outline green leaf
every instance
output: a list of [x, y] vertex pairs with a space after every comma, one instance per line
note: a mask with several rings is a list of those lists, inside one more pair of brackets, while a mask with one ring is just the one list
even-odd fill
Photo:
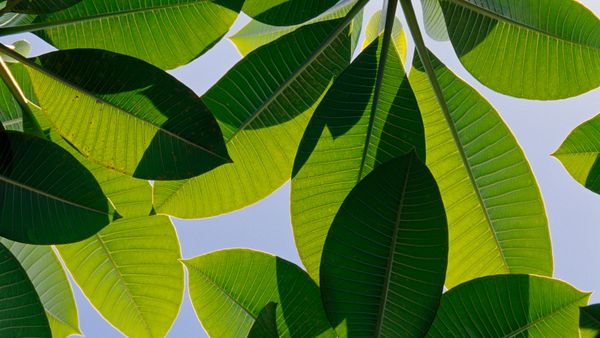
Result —
[[107, 0], [99, 2], [95, 0], [83, 0], [76, 5], [55, 13], [41, 15], [31, 24], [0, 28], [0, 36], [32, 31], [49, 43], [60, 49], [91, 48], [104, 49], [142, 59], [164, 69], [172, 69], [188, 63], [208, 50], [225, 34], [236, 19], [242, 6], [243, 0], [159, 0], [137, 1]]
[[425, 30], [432, 39], [439, 41], [449, 41], [448, 31], [446, 27], [446, 24], [441, 5], [438, 0], [421, 0], [422, 9], [423, 15], [424, 20]]
[[444, 295], [435, 320], [431, 327], [427, 337], [578, 337], [579, 307], [586, 305], [590, 293], [583, 293], [564, 282], [545, 277], [521, 275], [500, 275], [481, 278], [465, 283], [451, 290]]
[[600, 194], [600, 114], [582, 124], [572, 131], [559, 148], [552, 155], [560, 160], [563, 165], [575, 180], [593, 192]]
[[273, 302], [269, 302], [261, 311], [257, 317], [257, 318], [252, 326], [248, 335], [248, 338], [280, 338], [277, 330], [277, 321], [276, 314], [277, 304]]
[[49, 325], [43, 307], [31, 281], [29, 279], [26, 273], [17, 260], [5, 246], [0, 243], [0, 285], [3, 285], [0, 289], [0, 336], [7, 337], [51, 337]]
[[[293, 32], [302, 27], [321, 22], [338, 19], [345, 17], [356, 4], [359, 0], [343, 0], [320, 15], [310, 20], [300, 24], [291, 26], [273, 26], [254, 20], [251, 21], [247, 24], [235, 34], [229, 38], [237, 48], [240, 53], [244, 57], [261, 46], [268, 44], [283, 36]], [[358, 40], [360, 34], [360, 30], [362, 26], [362, 12], [352, 21], [353, 37], [353, 42]], [[352, 52], [355, 49], [351, 48]]]
[[85, 241], [57, 247], [59, 253], [76, 282], [95, 308], [112, 324], [127, 336], [144, 337], [161, 337], [166, 334], [176, 317], [182, 300], [183, 290], [183, 268], [178, 261], [181, 257], [179, 244], [175, 230], [169, 218], [162, 216], [151, 216], [139, 218], [125, 219], [114, 222], [96, 235]]
[[[394, 48], [395, 48], [403, 64], [406, 62], [407, 50], [405, 33], [402, 27], [400, 20], [396, 17], [394, 17], [394, 22], [391, 36]], [[382, 11], [377, 11], [372, 15], [367, 24], [365, 32], [365, 40], [363, 44], [363, 49], [367, 48], [374, 40], [378, 38], [383, 31], [381, 25]]]
[[322, 250], [330, 226], [336, 213], [347, 195], [358, 182], [378, 165], [416, 148], [421, 158], [425, 157], [425, 144], [423, 126], [416, 100], [408, 81], [397, 51], [391, 46], [386, 47], [381, 36], [359, 55], [356, 59], [336, 80], [317, 109], [304, 135], [295, 160], [292, 180], [291, 203], [291, 216], [297, 248], [304, 265], [313, 279], [318, 281]]
[[321, 300], [319, 289], [306, 273], [297, 266], [280, 258], [265, 253], [244, 249], [230, 249], [211, 253], [183, 261], [188, 270], [190, 296], [197, 315], [209, 335], [216, 337], [246, 337], [265, 306], [271, 302], [277, 303], [276, 315], [278, 332], [281, 337], [332, 337], [336, 336], [327, 320]]
[[321, 289], [326, 310], [331, 322], [342, 337], [423, 337], [433, 320], [442, 295], [448, 255], [448, 238], [446, 218], [439, 190], [432, 175], [415, 154], [394, 159], [376, 168], [352, 190], [342, 205], [334, 220], [326, 240], [321, 267]]
[[58, 11], [67, 8], [76, 4], [83, 0], [7, 0], [7, 8], [9, 8], [11, 12], [24, 13], [38, 14], [47, 13]]
[[335, 76], [340, 73], [350, 60], [350, 45], [349, 32], [345, 27], [350, 23], [350, 19], [323, 22], [301, 28], [270, 44], [257, 49], [241, 61], [220, 80], [202, 99], [220, 122], [233, 163], [225, 165], [203, 175], [186, 181], [158, 182], [154, 185], [154, 204], [156, 211], [182, 218], [193, 218], [208, 217], [235, 210], [260, 200], [290, 179], [293, 161], [303, 132], [317, 104]]
[[[0, 119], [6, 130], [23, 131], [24, 129], [23, 120], [23, 116], [21, 108], [9, 89], [4, 82], [0, 82]], [[25, 95], [28, 97], [32, 97], [32, 89], [29, 77], [25, 68], [23, 65], [15, 63], [11, 63], [7, 66], [17, 82], [21, 85], [21, 89], [23, 89]]]
[[89, 237], [104, 227], [115, 217], [106, 197], [90, 172], [65, 150], [52, 143], [37, 137], [10, 131], [0, 132], [0, 236], [20, 242], [35, 244], [53, 244], [75, 242]]
[[0, 238], [0, 242], [9, 249], [24, 269], [31, 280], [45, 310], [52, 333], [52, 337], [67, 337], [73, 334], [81, 334], [79, 327], [78, 313], [71, 287], [63, 268], [58, 258], [50, 246], [38, 246], [19, 243]]
[[321, 0], [317, 1], [295, 0], [245, 0], [243, 7], [244, 13], [257, 20], [264, 23], [277, 26], [287, 26], [299, 24], [314, 18], [336, 4], [340, 0]]
[[450, 243], [448, 272], [445, 286], [450, 287], [481, 276], [511, 273], [529, 273], [551, 276], [553, 268], [551, 242], [542, 198], [534, 176], [523, 152], [509, 129], [495, 110], [481, 95], [449, 70], [431, 54], [434, 76], [441, 89], [442, 107], [438, 101], [429, 80], [417, 57], [409, 77], [417, 98], [424, 121], [427, 146], [427, 163], [439, 185], [448, 218]]
[[149, 179], [179, 179], [193, 177], [230, 161], [217, 123], [208, 109], [192, 91], [167, 73], [147, 63], [127, 56], [99, 50], [67, 50], [42, 55], [32, 61], [20, 58], [27, 69], [38, 101], [45, 116], [56, 130], [81, 153], [92, 161], [128, 175]]
[[575, 96], [600, 86], [600, 20], [592, 12], [577, 1], [551, 0], [485, 0], [481, 1], [469, 0], [439, 0], [446, 20], [449, 37], [460, 60], [467, 70], [483, 84], [501, 93], [522, 98], [545, 100], [560, 99]]
[[580, 319], [579, 324], [580, 328], [581, 338], [597, 338], [600, 334], [600, 304], [595, 304], [580, 308]]

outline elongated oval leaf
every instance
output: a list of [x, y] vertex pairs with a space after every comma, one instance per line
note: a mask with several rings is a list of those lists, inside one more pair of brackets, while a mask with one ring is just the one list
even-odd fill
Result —
[[448, 273], [446, 279], [446, 286], [451, 287], [480, 276], [509, 273], [528, 273], [544, 275], [551, 275], [553, 269], [551, 243], [543, 202], [536, 182], [526, 158], [511, 132], [493, 107], [476, 91], [450, 71], [431, 54], [435, 76], [441, 88], [442, 105], [437, 101], [432, 87], [418, 59], [409, 76], [423, 115], [427, 146], [427, 163], [440, 187], [448, 219], [450, 244]]
[[553, 156], [560, 160], [563, 165], [575, 180], [593, 192], [600, 194], [600, 114], [582, 124], [572, 131], [560, 147], [554, 152]]
[[11, 12], [23, 13], [40, 14], [53, 12], [61, 10], [67, 8], [76, 4], [83, 0], [7, 0], [7, 8], [9, 8]]
[[586, 305], [589, 294], [580, 292], [565, 282], [544, 277], [521, 275], [501, 275], [481, 278], [463, 284], [451, 290], [442, 297], [442, 301], [435, 320], [427, 337], [465, 337], [469, 336], [484, 337], [578, 337], [579, 307]]
[[377, 166], [395, 157], [409, 152], [415, 147], [423, 158], [425, 146], [423, 126], [416, 100], [405, 74], [399, 55], [392, 46], [385, 47], [381, 36], [361, 53], [353, 63], [338, 77], [317, 109], [304, 135], [295, 160], [292, 182], [291, 203], [291, 214], [296, 244], [304, 265], [312, 278], [318, 281], [322, 250], [331, 222], [348, 193], [359, 181]]
[[32, 31], [45, 40], [60, 49], [91, 48], [104, 49], [142, 59], [164, 69], [172, 69], [188, 63], [202, 54], [215, 44], [228, 30], [237, 17], [242, 5], [243, 0], [156, 0], [140, 1], [104, 0], [99, 2], [95, 0], [83, 0], [76, 5], [62, 11], [38, 16], [32, 24], [0, 28], [0, 36], [19, 32]]
[[260, 252], [243, 249], [229, 249], [215, 252], [183, 261], [189, 272], [189, 286], [191, 299], [197, 314], [208, 334], [215, 337], [246, 337], [265, 306], [271, 302], [277, 303], [276, 315], [278, 332], [281, 337], [336, 337], [327, 319], [321, 301], [319, 289], [306, 273], [297, 266], [280, 258]]
[[181, 256], [178, 240], [173, 225], [166, 216], [151, 216], [119, 220], [111, 224], [105, 229], [86, 241], [57, 247], [59, 253], [76, 282], [96, 309], [112, 324], [127, 336], [144, 337], [161, 337], [166, 334], [176, 317], [182, 300], [183, 290], [183, 268], [179, 262]]
[[545, 100], [566, 98], [584, 93], [600, 85], [600, 20], [592, 12], [577, 1], [549, 0], [533, 0], [529, 1], [515, 0], [439, 0], [444, 13], [450, 39], [458, 56], [465, 68], [481, 82], [492, 89], [508, 95], [525, 98]]
[[0, 290], [0, 336], [7, 337], [51, 337], [51, 333], [44, 309], [33, 285], [26, 273], [17, 260], [5, 246], [0, 243]]
[[251, 328], [247, 338], [280, 338], [277, 330], [277, 321], [276, 314], [277, 304], [273, 302], [269, 302], [260, 312]]
[[349, 31], [344, 28], [350, 22], [343, 19], [319, 23], [301, 28], [253, 52], [240, 62], [203, 97], [203, 101], [209, 106], [221, 125], [233, 163], [218, 168], [201, 176], [186, 181], [158, 182], [154, 185], [154, 203], [156, 211], [184, 218], [195, 218], [212, 216], [238, 209], [255, 202], [268, 195], [290, 178], [293, 160], [306, 125], [322, 95], [334, 77], [342, 71], [350, 59]]
[[321, 266], [321, 288], [327, 314], [340, 336], [357, 337], [423, 337], [434, 318], [442, 294], [447, 262], [448, 246], [447, 223], [439, 190], [432, 175], [422, 162], [413, 153], [390, 161], [376, 168], [353, 189], [342, 205], [333, 222], [325, 244]]
[[45, 54], [32, 61], [20, 59], [26, 66], [38, 101], [45, 116], [56, 130], [85, 156], [94, 162], [135, 177], [150, 179], [179, 179], [193, 177], [229, 161], [226, 149], [217, 123], [208, 109], [192, 91], [174, 78], [154, 66], [130, 57], [100, 50], [69, 50]]
[[580, 328], [581, 338], [597, 338], [600, 334], [600, 304], [595, 304], [580, 308], [580, 319], [579, 324]]
[[65, 150], [54, 144], [43, 139], [16, 132], [0, 132], [0, 235], [11, 240], [34, 244], [53, 244], [74, 242], [90, 237], [109, 223], [113, 217], [113, 211], [106, 197], [90, 172]]
[[56, 255], [50, 246], [29, 245], [15, 242], [4, 239], [0, 239], [0, 243], [7, 247], [18, 261], [26, 272], [39, 296], [47, 317], [53, 337], [67, 337], [73, 334], [81, 334], [79, 327], [78, 313], [71, 287], [61, 263]]
[[299, 24], [314, 18], [331, 7], [336, 4], [339, 0], [249, 0], [245, 0], [243, 7], [243, 11], [251, 17], [261, 22], [272, 25], [279, 26], [287, 26]]

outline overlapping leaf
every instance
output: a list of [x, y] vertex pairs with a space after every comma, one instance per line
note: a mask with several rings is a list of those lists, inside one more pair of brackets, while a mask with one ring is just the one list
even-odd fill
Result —
[[425, 145], [423, 127], [416, 100], [406, 77], [400, 57], [391, 42], [385, 46], [381, 35], [340, 75], [318, 107], [304, 135], [296, 156], [292, 181], [291, 206], [292, 221], [297, 248], [304, 264], [312, 278], [318, 281], [322, 249], [331, 223], [337, 211], [347, 195], [357, 182], [365, 176], [378, 165], [415, 148], [424, 159]]
[[188, 63], [202, 54], [217, 42], [228, 30], [237, 17], [244, 0], [136, 0], [132, 1], [112, 0], [97, 1], [93, 0], [83, 0], [76, 5], [61, 11], [38, 16], [32, 24], [0, 28], [0, 36], [18, 32], [33, 31], [42, 38], [60, 49], [95, 48], [108, 50], [142, 59], [164, 69], [172, 69]]
[[533, 0], [529, 1], [513, 0], [438, 0], [443, 10], [450, 40], [463, 65], [483, 84], [495, 90], [508, 95], [525, 98], [545, 100], [566, 98], [584, 93], [600, 85], [600, 20], [592, 12], [577, 1], [551, 0]]
[[260, 252], [243, 249], [231, 249], [211, 253], [184, 261], [189, 273], [189, 286], [191, 299], [197, 314], [208, 334], [215, 337], [246, 337], [265, 306], [271, 302], [277, 303], [276, 316], [278, 333], [282, 337], [336, 337], [325, 315], [318, 287], [303, 270], [288, 261]]
[[333, 222], [324, 246], [320, 280], [324, 303], [329, 318], [340, 336], [361, 337], [423, 337], [433, 320], [442, 295], [447, 262], [448, 246], [447, 223], [439, 190], [432, 175], [415, 154], [394, 159], [376, 168], [352, 190], [342, 205]]
[[248, 334], [248, 338], [280, 338], [277, 330], [277, 321], [276, 314], [277, 304], [273, 302], [269, 302], [258, 315]]
[[339, 0], [245, 0], [243, 7], [243, 11], [251, 17], [261, 22], [272, 25], [281, 26], [287, 26], [299, 24], [314, 18], [331, 7], [336, 4]]
[[0, 132], [0, 235], [15, 241], [36, 244], [50, 244], [74, 242], [84, 239], [96, 233], [110, 222], [114, 217], [112, 207], [91, 173], [66, 151], [57, 145], [43, 139], [21, 133], [9, 131]]
[[544, 277], [521, 275], [500, 275], [486, 277], [471, 281], [452, 289], [444, 295], [435, 320], [427, 337], [514, 337], [518, 336], [529, 337], [578, 337], [579, 307], [586, 305], [589, 294], [580, 292], [565, 282]]
[[[154, 185], [154, 203], [157, 212], [185, 218], [207, 217], [238, 209], [255, 202], [268, 195], [290, 178], [293, 160], [306, 125], [322, 95], [334, 77], [342, 71], [350, 60], [350, 41], [347, 26], [352, 18], [323, 22], [301, 28], [253, 52], [237, 64], [204, 96], [203, 100], [215, 115], [221, 125], [233, 163], [222, 166], [201, 176], [186, 181], [158, 182]], [[353, 10], [355, 14], [358, 8], [358, 3]]]
[[528, 273], [544, 275], [551, 275], [553, 269], [551, 243], [543, 202], [536, 182], [526, 158], [511, 132], [493, 107], [477, 92], [460, 79], [430, 54], [436, 79], [441, 88], [442, 107], [438, 101], [428, 78], [418, 59], [409, 76], [423, 115], [427, 145], [427, 164], [439, 184], [448, 219], [450, 244], [448, 273], [445, 286], [451, 287], [474, 278], [487, 275], [509, 273]]
[[125, 219], [117, 221], [86, 241], [57, 247], [61, 257], [77, 283], [97, 310], [112, 324], [127, 336], [144, 337], [161, 337], [166, 334], [176, 317], [182, 300], [183, 290], [183, 268], [178, 260], [181, 256], [178, 240], [173, 225], [167, 217], [161, 216], [144, 217]]
[[48, 13], [58, 11], [67, 8], [76, 4], [83, 0], [8, 0], [6, 5], [6, 9], [10, 10], [11, 12], [24, 13], [40, 14], [44, 13]]
[[61, 264], [56, 255], [50, 246], [41, 246], [31, 245], [14, 242], [4, 239], [0, 239], [1, 243], [8, 248], [19, 262], [29, 277], [38, 295], [45, 310], [53, 337], [67, 337], [73, 334], [80, 334], [79, 323], [77, 309], [71, 287]]
[[439, 41], [445, 41], [449, 40], [448, 32], [446, 27], [446, 23], [444, 18], [442, 9], [439, 0], [421, 0], [422, 9], [425, 28], [425, 30], [432, 39]]
[[598, 115], [574, 129], [560, 147], [554, 152], [553, 156], [560, 160], [563, 165], [575, 180], [593, 192], [600, 194], [600, 115]]
[[600, 334], [600, 304], [594, 304], [584, 307], [580, 307], [580, 319], [579, 324], [580, 328], [581, 338], [597, 338]]
[[[3, 82], [0, 82], [0, 121], [4, 126], [6, 130], [24, 131], [23, 120], [21, 108], [9, 89]], [[23, 85], [22, 89], [24, 90], [26, 96], [31, 97], [32, 93], [32, 89], [28, 75], [23, 65], [14, 63], [8, 65], [9, 69], [17, 82]]]
[[5, 246], [0, 243], [0, 285], [3, 285], [0, 289], [0, 336], [7, 337], [51, 337], [51, 333], [44, 309], [33, 285], [26, 273], [17, 260]]

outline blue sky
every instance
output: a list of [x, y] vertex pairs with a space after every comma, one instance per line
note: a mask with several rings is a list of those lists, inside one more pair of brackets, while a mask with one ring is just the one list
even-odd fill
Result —
[[[598, 89], [572, 99], [548, 102], [522, 100], [498, 94], [482, 86], [460, 65], [449, 44], [427, 40], [429, 48], [456, 73], [481, 92], [497, 109], [512, 130], [530, 161], [545, 201], [553, 243], [556, 278], [565, 280], [581, 290], [599, 292], [592, 296], [592, 302], [600, 302], [600, 273], [593, 263], [600, 262], [600, 197], [582, 187], [571, 178], [558, 161], [549, 155], [559, 146], [572, 129], [600, 112], [600, 93]], [[212, 218], [199, 220], [174, 220], [180, 240], [184, 259], [224, 248], [245, 247], [272, 253], [296, 263], [300, 263], [294, 244], [289, 215], [289, 182], [268, 197], [254, 205], [232, 213]], [[210, 51], [190, 64], [171, 73], [199, 94], [203, 93], [240, 59], [235, 48], [228, 40], [223, 40]], [[73, 286], [79, 310], [81, 330], [88, 337], [123, 337], [120, 333], [105, 322], [87, 301], [78, 288]], [[168, 337], [207, 337], [196, 317], [186, 293], [180, 313]], [[2, 40], [9, 43], [24, 37], [33, 43], [33, 54], [39, 54], [49, 50], [47, 45], [29, 34]], [[580, 1], [600, 16], [600, 2], [595, 0]], [[381, 6], [379, 1], [372, 1], [367, 8], [367, 17]], [[248, 19], [242, 15], [232, 29], [232, 33], [240, 29]]]

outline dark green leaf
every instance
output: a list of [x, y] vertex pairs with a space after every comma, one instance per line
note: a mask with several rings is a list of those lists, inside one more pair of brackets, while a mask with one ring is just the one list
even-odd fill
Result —
[[76, 4], [83, 0], [7, 0], [7, 7], [11, 12], [26, 13], [37, 14], [48, 13], [58, 11], [67, 8]]
[[579, 324], [580, 328], [581, 338], [598, 338], [600, 335], [600, 304], [594, 304], [584, 307], [580, 307], [580, 319]]
[[243, 7], [243, 11], [251, 17], [257, 20], [267, 24], [279, 26], [286, 26], [299, 24], [314, 18], [329, 8], [336, 4], [339, 0], [252, 0], [245, 0]]
[[269, 302], [263, 309], [259, 314], [256, 320], [252, 326], [248, 335], [248, 338], [280, 338], [277, 330], [277, 321], [276, 314], [277, 304], [273, 302]]

